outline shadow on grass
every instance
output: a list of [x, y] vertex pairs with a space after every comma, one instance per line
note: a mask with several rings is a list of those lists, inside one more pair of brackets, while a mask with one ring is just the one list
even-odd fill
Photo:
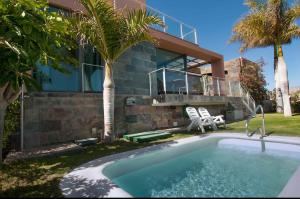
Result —
[[58, 187], [58, 185], [60, 180], [61, 179], [57, 178], [43, 184], [35, 185], [17, 186], [11, 188], [0, 192], [0, 197], [3, 198], [13, 198], [28, 197], [32, 197], [36, 198], [40, 197], [55, 198], [59, 198], [63, 197]]
[[[156, 142], [144, 143], [136, 143], [121, 141], [116, 141], [110, 144], [99, 144], [92, 146], [84, 147], [84, 150], [72, 152], [72, 151], [58, 154], [16, 161], [5, 165], [0, 169], [0, 197], [63, 197], [59, 187], [59, 183], [63, 176], [79, 166], [90, 161], [106, 156], [128, 151], [144, 148], [153, 145], [165, 144], [167, 145], [176, 142], [175, 139], [187, 137], [183, 134], [178, 133], [173, 135], [170, 139], [162, 140]], [[110, 185], [104, 182], [91, 182], [87, 181], [86, 184], [85, 193], [90, 191], [90, 189], [101, 189], [100, 185], [105, 185], [106, 187], [101, 193], [99, 192], [94, 193], [97, 195], [105, 194], [105, 190], [111, 189]]]
[[139, 144], [117, 141], [111, 144], [100, 144], [93, 146], [87, 147], [82, 151], [78, 152], [67, 152], [62, 154], [35, 158], [24, 160], [20, 160], [4, 166], [0, 171], [0, 196], [21, 197], [31, 196], [38, 197], [60, 197], [62, 196], [58, 185], [61, 178], [73, 169], [82, 164], [101, 157], [113, 154], [149, 146], [149, 144]]
[[272, 131], [270, 132], [266, 132], [266, 136], [270, 136], [274, 134], [275, 132], [276, 131]]

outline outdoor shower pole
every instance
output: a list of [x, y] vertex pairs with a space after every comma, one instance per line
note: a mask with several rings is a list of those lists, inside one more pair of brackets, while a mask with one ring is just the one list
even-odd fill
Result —
[[21, 89], [21, 116], [20, 123], [21, 139], [21, 151], [25, 150], [24, 149], [24, 84], [22, 84]]

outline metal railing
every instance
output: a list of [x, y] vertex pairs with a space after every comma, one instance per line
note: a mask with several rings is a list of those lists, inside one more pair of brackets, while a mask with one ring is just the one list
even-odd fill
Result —
[[256, 103], [255, 101], [249, 92], [244, 86], [240, 84], [240, 90], [241, 94], [239, 95], [243, 98], [243, 102], [247, 109], [251, 112], [253, 112], [256, 108]]
[[[259, 105], [253, 110], [255, 111], [251, 112], [251, 115], [247, 118], [245, 123], [246, 133], [248, 137], [252, 137], [254, 134], [259, 132], [261, 135], [260, 139], [264, 139], [262, 138], [266, 137], [265, 122], [265, 117], [264, 110], [262, 106], [263, 105]], [[254, 131], [249, 133], [249, 124], [251, 120], [257, 116], [257, 113], [260, 109], [262, 116], [262, 127], [261, 127]]]
[[230, 81], [226, 79], [222, 78], [204, 75], [183, 71], [165, 68], [160, 69], [156, 70], [149, 73], [150, 96], [156, 96], [168, 94], [189, 95], [217, 96], [241, 97], [250, 109], [252, 112], [256, 107], [255, 101], [245, 87], [241, 85], [240, 81]]
[[226, 95], [225, 79], [216, 77], [207, 76], [199, 74], [171, 69], [165, 68], [160, 69], [156, 70], [149, 73], [150, 96], [157, 96], [167, 94], [190, 95], [218, 96], [222, 96]]
[[182, 39], [183, 40], [188, 41], [195, 44], [198, 44], [198, 34], [196, 28], [192, 26], [188, 25], [181, 21], [158, 10], [137, 0], [113, 0], [113, 5], [116, 10], [132, 9], [137, 8], [146, 9], [152, 14], [160, 18], [164, 22], [165, 26], [159, 26], [155, 25], [150, 27], [152, 28], [159, 31], [167, 33], [171, 35]]
[[227, 96], [236, 97], [242, 97], [245, 105], [249, 110], [251, 113], [256, 107], [256, 103], [255, 101], [246, 87], [241, 84], [240, 81], [230, 81], [226, 80], [227, 90]]

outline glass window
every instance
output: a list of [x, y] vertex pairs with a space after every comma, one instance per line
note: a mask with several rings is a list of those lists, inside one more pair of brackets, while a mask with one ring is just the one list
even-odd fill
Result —
[[43, 91], [58, 92], [82, 92], [82, 88], [84, 92], [103, 92], [103, 68], [101, 65], [101, 59], [99, 55], [92, 47], [89, 46], [81, 49], [81, 51], [77, 50], [76, 56], [79, 60], [80, 55], [82, 58], [82, 62], [80, 65], [81, 67], [64, 64], [60, 65], [68, 72], [66, 73], [62, 73], [58, 71], [51, 67], [47, 66], [39, 65], [35, 74], [36, 79], [37, 79], [41, 86]]
[[61, 66], [69, 72], [67, 73], [62, 73], [58, 71], [51, 67], [47, 66], [39, 65], [37, 71], [37, 79], [39, 82], [41, 86], [43, 91], [59, 91], [57, 92], [64, 91], [76, 92], [80, 91], [80, 74], [79, 69], [80, 68], [65, 64]]
[[83, 50], [84, 56], [82, 65], [84, 78], [83, 79], [83, 87], [85, 92], [102, 92], [103, 90], [103, 68], [101, 65], [101, 59], [99, 55], [96, 50], [92, 47], [90, 46], [86, 46]]
[[[34, 74], [35, 77], [40, 84], [41, 86], [43, 91], [70, 91], [75, 92], [80, 91], [81, 87], [80, 82], [80, 70], [78, 66], [73, 66], [69, 64], [63, 64], [62, 62], [61, 67], [64, 68], [67, 72], [68, 73], [63, 73], [51, 67], [39, 64]], [[53, 7], [49, 7], [49, 12], [62, 12], [65, 14], [68, 12], [63, 12], [63, 10]], [[66, 49], [62, 48], [57, 50], [61, 51], [63, 53], [64, 53]], [[74, 53], [75, 57], [78, 57], [78, 49], [75, 53], [75, 50]]]
[[172, 52], [160, 49], [157, 49], [156, 60], [158, 69], [163, 68], [167, 68], [176, 70], [180, 70], [184, 71], [186, 67], [185, 65], [186, 65], [185, 61], [186, 57], [185, 55], [179, 54]]

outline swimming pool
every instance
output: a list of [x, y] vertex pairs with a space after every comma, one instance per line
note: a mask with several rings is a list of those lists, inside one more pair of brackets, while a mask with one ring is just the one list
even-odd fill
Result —
[[[73, 178], [76, 173], [82, 175], [82, 171], [87, 168], [95, 170], [89, 170], [89, 174], [93, 179], [97, 175], [104, 179], [108, 180], [105, 185], [114, 191], [107, 191], [107, 196], [113, 196], [109, 193], [115, 193], [114, 196], [123, 197], [121, 196], [144, 197], [274, 197], [279, 196], [299, 167], [300, 165], [300, 146], [296, 144], [286, 143], [273, 140], [269, 140], [264, 143], [266, 149], [265, 153], [261, 151], [261, 142], [254, 140], [250, 140], [243, 136], [232, 135], [228, 136], [215, 135], [202, 138], [197, 137], [189, 139], [184, 139], [176, 143], [162, 146], [152, 150], [145, 150], [139, 154], [136, 150], [134, 153], [127, 152], [115, 159], [113, 158], [105, 160], [82, 167], [74, 173]], [[66, 196], [72, 196], [72, 194], [63, 194]]]

